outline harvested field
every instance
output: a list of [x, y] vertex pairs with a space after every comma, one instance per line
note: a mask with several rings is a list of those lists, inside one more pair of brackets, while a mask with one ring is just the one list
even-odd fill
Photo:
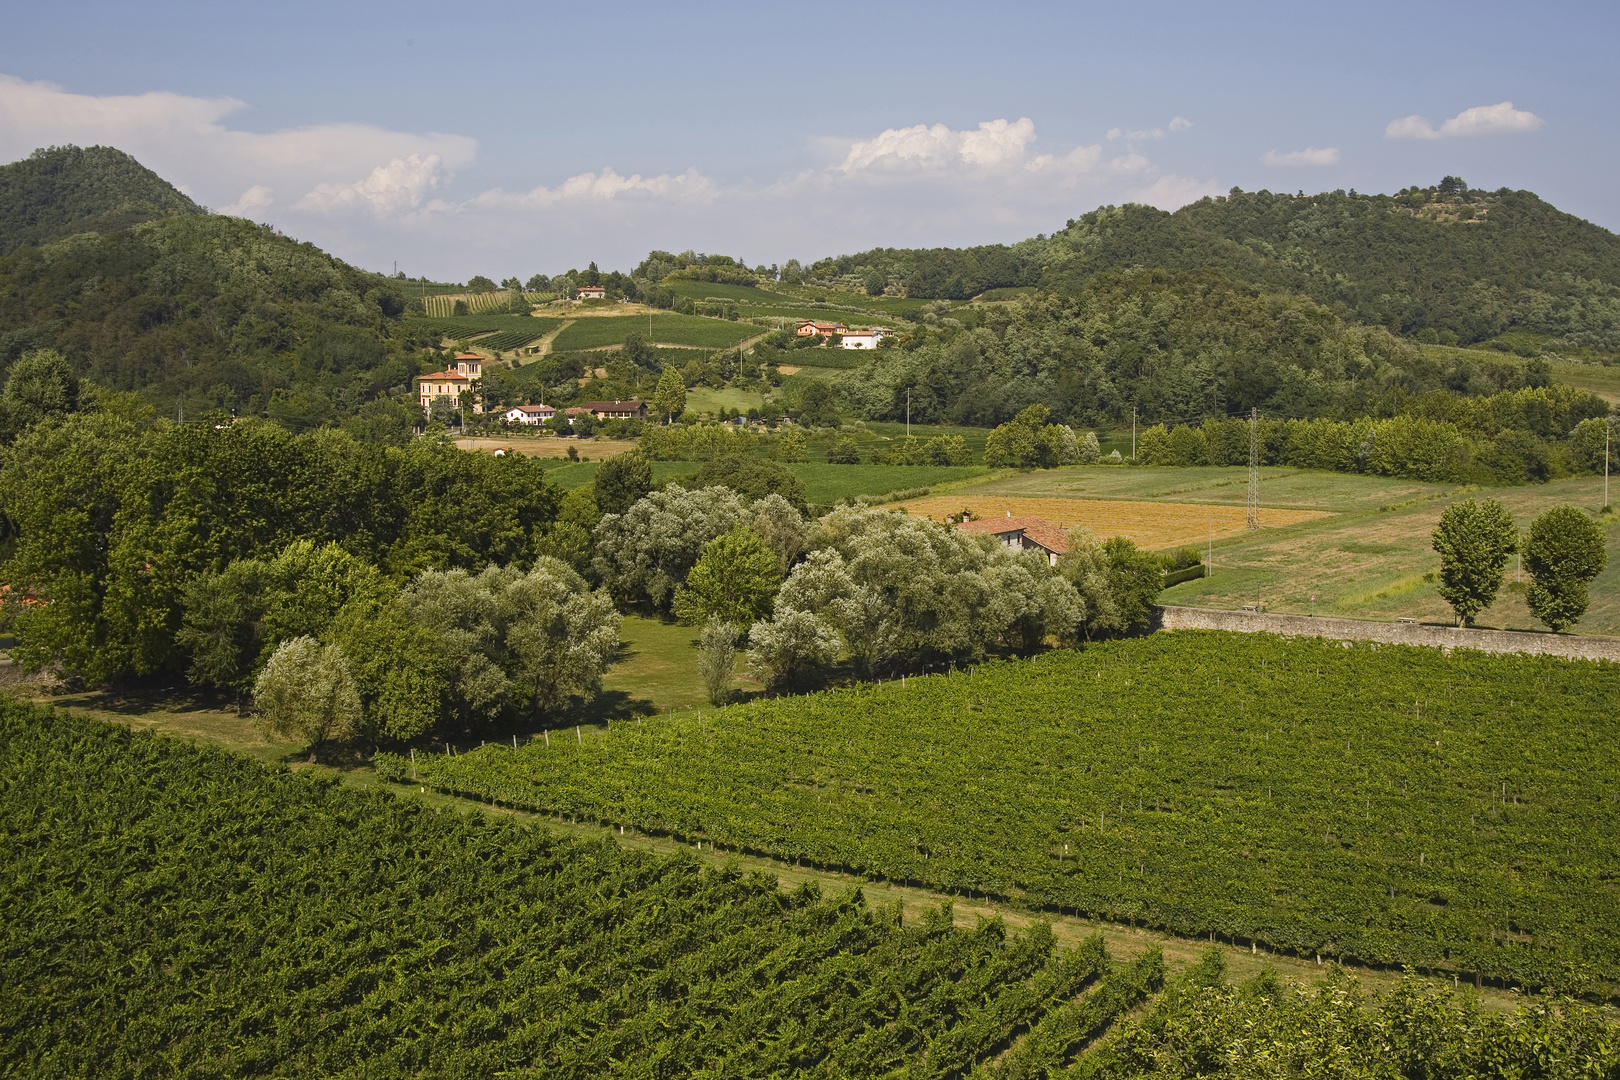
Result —
[[458, 448], [469, 451], [490, 453], [503, 448], [515, 453], [530, 457], [565, 458], [571, 445], [578, 453], [595, 461], [636, 448], [635, 440], [584, 439], [518, 435], [514, 437], [475, 436], [456, 439], [455, 444]]
[[[1224, 539], [1246, 532], [1246, 507], [1228, 505], [1006, 496], [964, 492], [906, 501], [900, 504], [908, 513], [939, 521], [966, 508], [981, 518], [1034, 516], [1060, 528], [1085, 527], [1101, 538], [1124, 535], [1149, 550], [1197, 544], [1210, 538]], [[1323, 511], [1261, 507], [1260, 520], [1261, 528], [1279, 528], [1331, 516]]]

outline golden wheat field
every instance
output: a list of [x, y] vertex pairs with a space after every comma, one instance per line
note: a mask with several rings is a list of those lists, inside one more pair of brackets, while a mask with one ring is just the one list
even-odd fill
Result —
[[[1083, 526], [1102, 538], [1123, 534], [1148, 551], [1198, 543], [1211, 538], [1222, 539], [1246, 532], [1246, 508], [1242, 506], [1178, 503], [1004, 496], [990, 494], [962, 493], [921, 498], [899, 504], [910, 514], [940, 521], [967, 508], [979, 517], [1035, 517], [1060, 528]], [[1331, 516], [1327, 511], [1260, 508], [1261, 528], [1277, 528]]]

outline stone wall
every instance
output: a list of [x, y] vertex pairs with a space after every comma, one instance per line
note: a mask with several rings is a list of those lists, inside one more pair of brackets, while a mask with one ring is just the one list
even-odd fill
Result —
[[1392, 644], [1425, 645], [1445, 649], [1462, 648], [1491, 653], [1513, 653], [1557, 656], [1583, 659], [1620, 661], [1620, 638], [1583, 637], [1545, 633], [1460, 628], [1430, 624], [1387, 623], [1359, 620], [1170, 606], [1160, 607], [1159, 629], [1168, 630], [1206, 629], [1239, 632], [1263, 632], [1291, 636], [1307, 636], [1349, 641], [1368, 641]]

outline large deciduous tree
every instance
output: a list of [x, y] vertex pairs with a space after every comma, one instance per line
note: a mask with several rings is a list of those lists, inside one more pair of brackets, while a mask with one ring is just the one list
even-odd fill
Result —
[[1501, 503], [1492, 499], [1478, 501], [1470, 499], [1451, 505], [1444, 510], [1431, 542], [1441, 561], [1439, 593], [1455, 610], [1459, 626], [1471, 624], [1478, 613], [1493, 603], [1501, 586], [1508, 558], [1517, 549], [1517, 533], [1511, 516]]
[[635, 450], [610, 457], [599, 468], [594, 479], [595, 505], [601, 514], [622, 514], [651, 491], [653, 485], [651, 463], [647, 456]]
[[712, 618], [747, 625], [767, 614], [781, 580], [777, 557], [758, 535], [748, 528], [739, 527], [710, 541], [674, 597], [673, 610], [682, 623], [695, 626]]
[[606, 513], [594, 530], [594, 567], [608, 589], [623, 604], [644, 606], [658, 612], [668, 612], [675, 588], [684, 582], [708, 542], [747, 521], [750, 512], [746, 500], [727, 487], [711, 487], [690, 491], [676, 484], [649, 494], [622, 513]]
[[1524, 554], [1525, 565], [1532, 575], [1527, 601], [1532, 614], [1555, 632], [1563, 632], [1584, 614], [1589, 604], [1588, 584], [1606, 567], [1606, 557], [1604, 529], [1579, 508], [1565, 505], [1546, 511], [1532, 523]]
[[355, 681], [342, 649], [335, 645], [323, 646], [311, 636], [301, 636], [287, 641], [278, 647], [255, 682], [255, 704], [262, 727], [282, 737], [297, 736], [309, 745], [313, 762], [316, 749], [328, 740], [350, 738], [360, 733], [362, 709]]
[[651, 404], [653, 414], [666, 422], [679, 416], [685, 411], [687, 396], [686, 386], [679, 371], [673, 367], [666, 367], [660, 377], [654, 392]]

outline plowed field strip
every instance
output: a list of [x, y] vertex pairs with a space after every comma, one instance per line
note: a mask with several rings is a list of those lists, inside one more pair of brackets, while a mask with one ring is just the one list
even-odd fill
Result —
[[[1032, 516], [1064, 529], [1082, 525], [1101, 538], [1122, 534], [1149, 550], [1195, 544], [1210, 537], [1225, 538], [1242, 534], [1246, 529], [1245, 506], [985, 495], [964, 493], [927, 497], [898, 504], [911, 514], [939, 521], [966, 508], [981, 518]], [[1278, 528], [1331, 516], [1327, 511], [1260, 508], [1261, 528]]]

